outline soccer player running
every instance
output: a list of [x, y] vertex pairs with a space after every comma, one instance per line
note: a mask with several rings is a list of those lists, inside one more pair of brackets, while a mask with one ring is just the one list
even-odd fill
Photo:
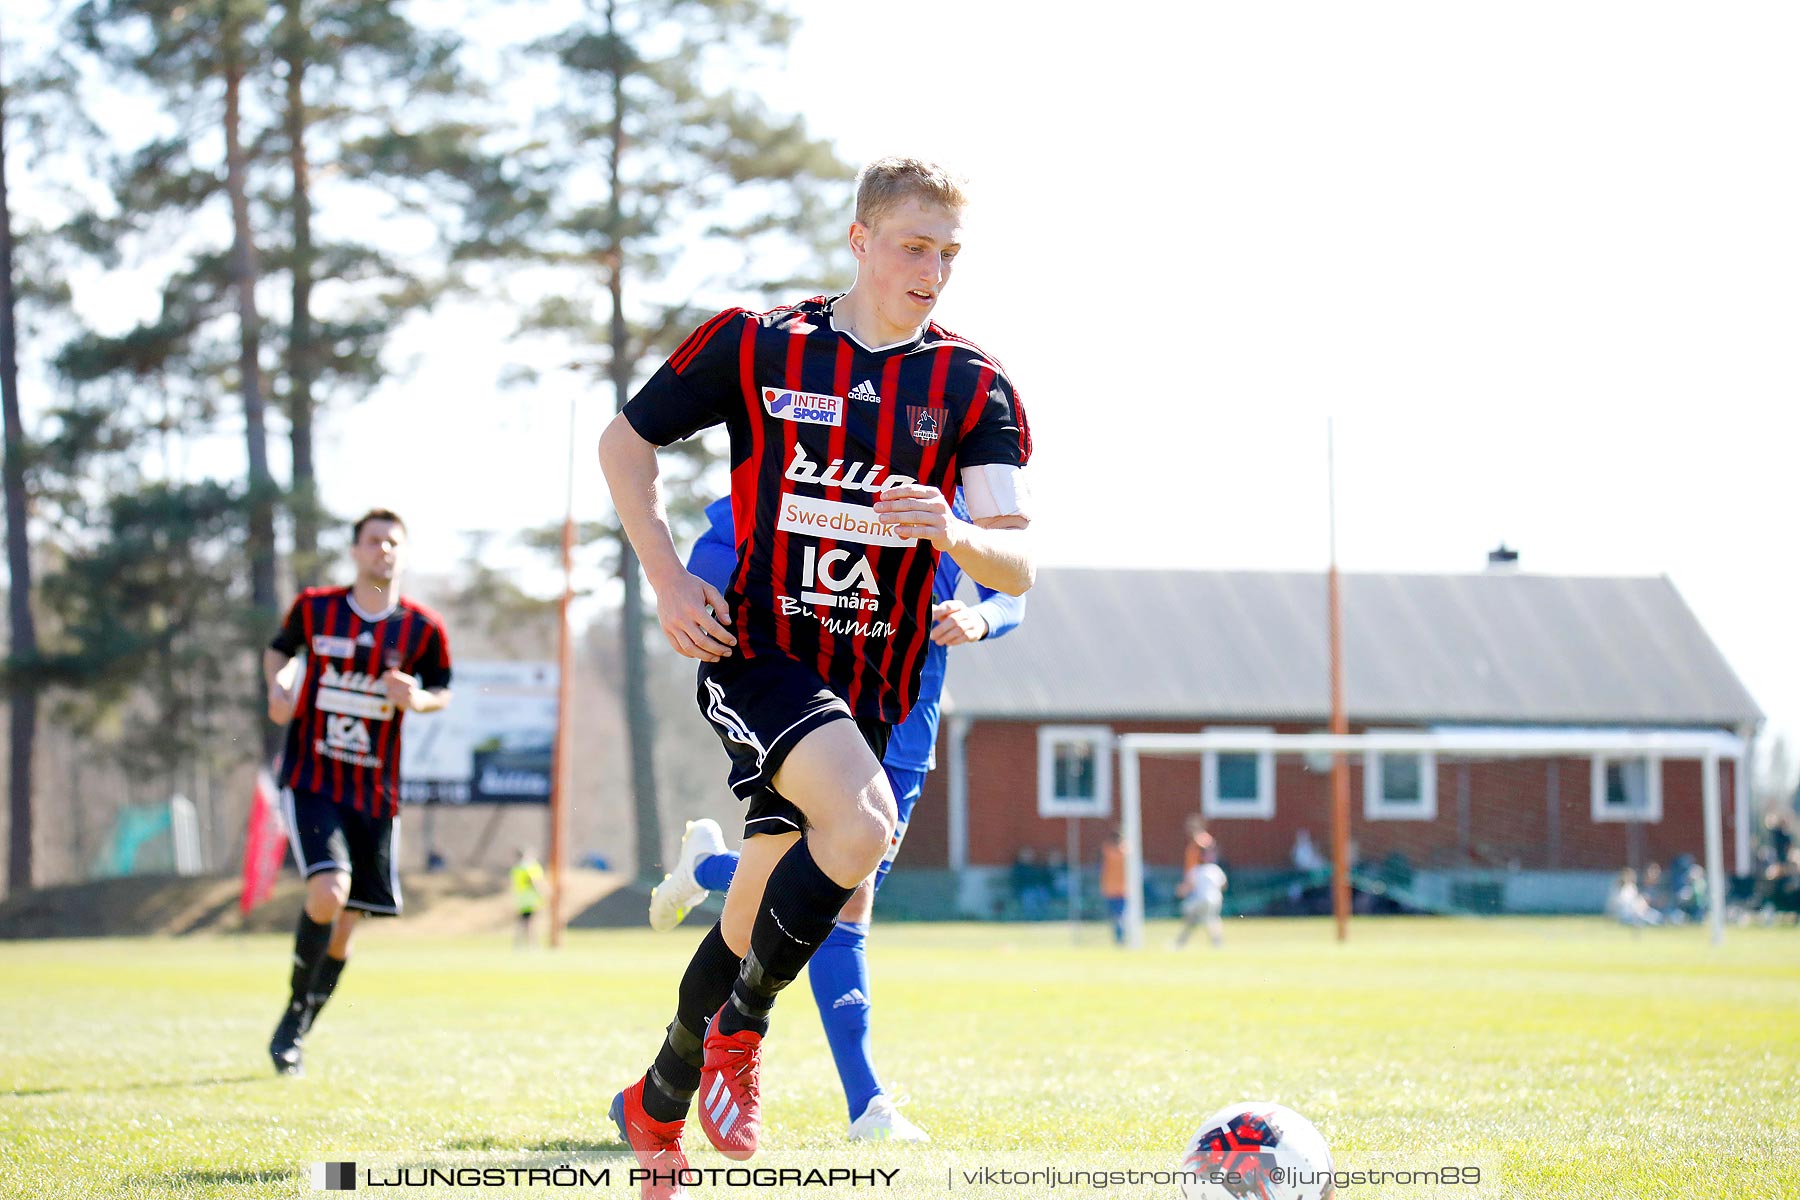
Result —
[[[847, 1101], [850, 1140], [929, 1141], [928, 1135], [899, 1112], [881, 1084], [873, 1062], [870, 1035], [872, 996], [865, 949], [874, 898], [897, 856], [927, 775], [933, 768], [948, 647], [1006, 635], [1022, 621], [1027, 600], [978, 585], [979, 601], [970, 607], [955, 598], [962, 573], [952, 557], [940, 555], [932, 592], [932, 623], [918, 698], [907, 719], [894, 730], [881, 764], [896, 802], [896, 832], [874, 876], [858, 887], [809, 963], [808, 978]], [[651, 893], [649, 923], [659, 931], [671, 931], [712, 891], [729, 888], [740, 856], [726, 849], [717, 822], [704, 819], [689, 823], [675, 867]], [[709, 525], [690, 552], [687, 570], [723, 592], [738, 564], [730, 497], [713, 502], [706, 510]], [[968, 520], [964, 497], [957, 491], [952, 510], [957, 517]]]
[[[399, 515], [375, 508], [355, 522], [351, 552], [357, 573], [352, 587], [305, 589], [263, 656], [270, 720], [288, 727], [280, 778], [293, 853], [308, 886], [295, 940], [289, 1000], [268, 1047], [277, 1074], [301, 1074], [301, 1043], [339, 982], [361, 914], [398, 915], [401, 909], [397, 859], [401, 725], [406, 713], [439, 711], [450, 702], [451, 660], [444, 624], [437, 614], [399, 594], [407, 529]], [[304, 676], [296, 681], [301, 653], [305, 653]]]
[[[758, 314], [728, 309], [702, 325], [654, 375], [601, 436], [600, 457], [616, 510], [655, 592], [663, 632], [677, 652], [700, 660], [697, 699], [731, 759], [729, 786], [747, 805], [742, 856], [720, 921], [701, 942], [680, 982], [676, 1014], [648, 1072], [614, 1098], [611, 1111], [626, 1143], [657, 1171], [644, 1185], [645, 1196], [683, 1196], [680, 1135], [697, 1090], [704, 1134], [730, 1158], [749, 1158], [760, 1138], [759, 1056], [776, 996], [800, 973], [858, 886], [875, 871], [893, 835], [897, 806], [880, 764], [892, 727], [904, 719], [917, 693], [930, 624], [931, 589], [938, 553], [949, 553], [975, 581], [1017, 596], [1035, 576], [1022, 471], [1032, 450], [1025, 413], [1001, 367], [980, 349], [929, 321], [961, 247], [964, 192], [942, 168], [913, 159], [884, 159], [864, 169], [848, 239], [858, 270], [851, 291]], [[659, 494], [656, 448], [722, 422], [729, 434], [738, 566], [725, 593], [687, 572], [674, 545]], [[955, 518], [948, 498], [961, 484], [973, 521]]]

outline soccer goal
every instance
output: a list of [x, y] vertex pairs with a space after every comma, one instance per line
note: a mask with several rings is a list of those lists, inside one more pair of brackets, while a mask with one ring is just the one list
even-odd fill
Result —
[[[1549, 914], [1607, 912], [1627, 876], [1643, 902], [1635, 918], [1645, 925], [1707, 920], [1714, 943], [1722, 941], [1727, 887], [1724, 838], [1728, 797], [1737, 875], [1746, 872], [1749, 850], [1747, 748], [1744, 739], [1714, 730], [1665, 731], [1487, 728], [1301, 733], [1231, 727], [1192, 733], [1131, 733], [1118, 736], [1120, 827], [1126, 851], [1128, 945], [1142, 945], [1146, 907], [1145, 826], [1153, 828], [1151, 904], [1168, 909], [1173, 849], [1165, 843], [1197, 796], [1230, 877], [1226, 913], [1304, 914], [1334, 911], [1334, 900], [1358, 913]], [[1342, 756], [1348, 873], [1334, 871], [1334, 763]]]

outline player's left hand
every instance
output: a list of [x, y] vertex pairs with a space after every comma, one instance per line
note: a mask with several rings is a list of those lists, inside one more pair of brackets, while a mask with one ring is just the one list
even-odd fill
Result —
[[907, 483], [884, 488], [874, 508], [880, 520], [898, 536], [906, 538], [925, 538], [941, 551], [950, 551], [956, 544], [956, 530], [962, 523], [952, 515], [950, 503], [938, 489], [920, 483]]
[[417, 711], [418, 699], [421, 693], [418, 678], [394, 668], [386, 671], [381, 678], [388, 700], [402, 711]]
[[988, 635], [989, 628], [985, 618], [959, 600], [951, 599], [934, 606], [932, 616], [934, 623], [930, 633], [931, 642], [947, 647], [978, 641]]

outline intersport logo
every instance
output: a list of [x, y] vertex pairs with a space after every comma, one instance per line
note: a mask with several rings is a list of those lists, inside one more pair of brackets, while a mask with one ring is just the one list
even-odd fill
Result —
[[762, 388], [762, 397], [766, 410], [770, 416], [786, 421], [818, 425], [839, 426], [843, 424], [845, 402], [842, 397], [770, 388]]
[[350, 638], [326, 635], [314, 635], [311, 640], [312, 653], [322, 658], [348, 658], [356, 656], [358, 642]]

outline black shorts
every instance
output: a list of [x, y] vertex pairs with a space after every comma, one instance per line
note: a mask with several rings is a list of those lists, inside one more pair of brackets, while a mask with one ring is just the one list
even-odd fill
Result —
[[847, 704], [813, 669], [785, 656], [777, 654], [745, 659], [733, 655], [717, 663], [702, 663], [698, 673], [697, 702], [731, 759], [728, 785], [740, 799], [749, 800], [743, 836], [804, 831], [808, 824], [800, 808], [774, 790], [772, 781], [786, 757], [806, 734], [834, 720], [854, 720], [879, 763], [884, 755], [893, 726], [873, 718], [855, 716]]
[[403, 903], [397, 871], [399, 818], [375, 817], [316, 793], [285, 789], [285, 816], [297, 865], [306, 879], [329, 869], [349, 872], [351, 884], [347, 907], [375, 915], [399, 915]]

